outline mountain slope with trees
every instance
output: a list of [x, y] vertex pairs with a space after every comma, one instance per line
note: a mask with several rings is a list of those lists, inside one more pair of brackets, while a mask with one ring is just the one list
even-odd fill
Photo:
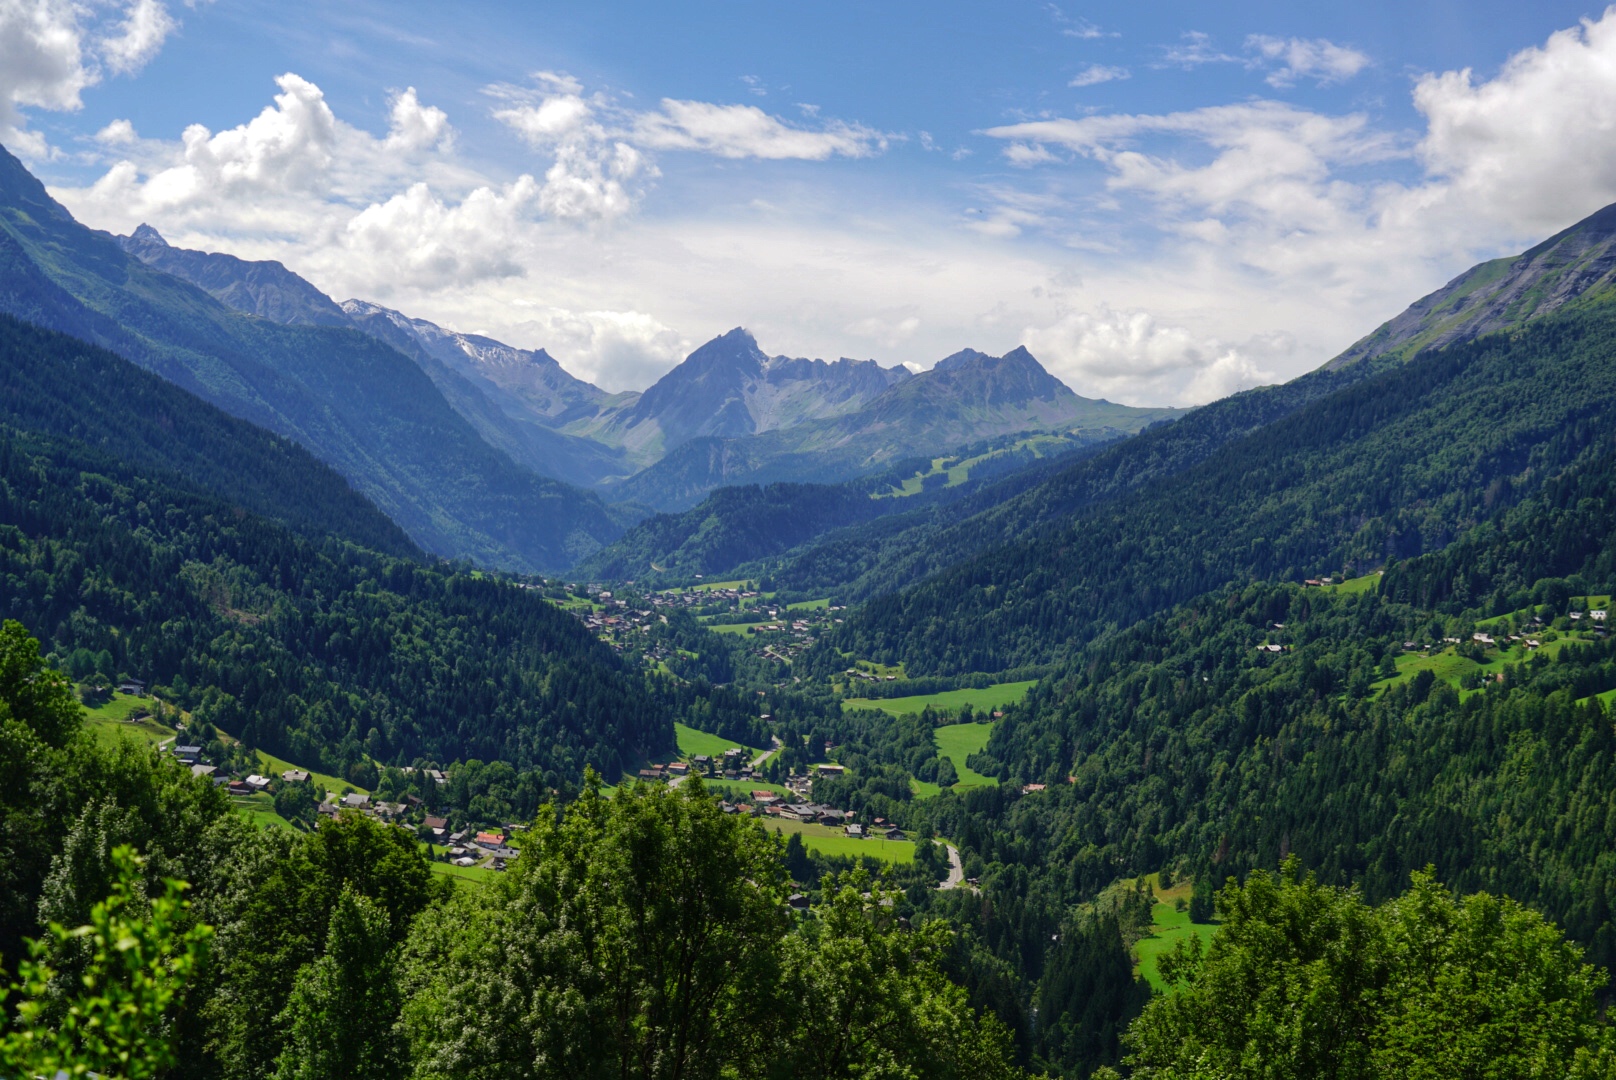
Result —
[[622, 534], [619, 518], [596, 497], [522, 469], [487, 443], [450, 406], [418, 366], [399, 352], [355, 330], [323, 326], [287, 326], [234, 311], [190, 283], [148, 267], [109, 236], [80, 226], [8, 152], [0, 154], [0, 311], [105, 347], [229, 412], [298, 442], [341, 473], [427, 551], [518, 569], [561, 568]]

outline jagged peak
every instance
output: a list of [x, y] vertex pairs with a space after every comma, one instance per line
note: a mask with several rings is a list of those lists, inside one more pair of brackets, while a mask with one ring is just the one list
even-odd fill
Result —
[[164, 237], [153, 227], [146, 223], [141, 223], [130, 235], [131, 240], [154, 244], [166, 247], [170, 246]]

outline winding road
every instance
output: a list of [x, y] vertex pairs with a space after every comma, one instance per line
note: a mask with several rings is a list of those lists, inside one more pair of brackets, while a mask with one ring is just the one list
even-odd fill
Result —
[[945, 881], [938, 886], [941, 891], [966, 887], [962, 861], [958, 850], [954, 845], [944, 842], [950, 864], [948, 875]]

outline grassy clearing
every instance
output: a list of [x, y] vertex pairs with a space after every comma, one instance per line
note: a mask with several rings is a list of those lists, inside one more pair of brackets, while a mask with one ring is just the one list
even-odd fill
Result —
[[326, 787], [327, 791], [339, 793], [346, 789], [368, 793], [366, 789], [332, 775], [316, 772], [305, 767], [274, 756], [262, 750], [257, 750], [257, 756], [267, 775], [277, 778], [284, 772], [295, 768], [310, 772], [310, 782]]
[[115, 694], [110, 702], [97, 707], [85, 709], [84, 720], [86, 727], [96, 739], [104, 745], [114, 745], [123, 740], [134, 739], [152, 746], [174, 737], [174, 730], [159, 723], [149, 717], [139, 720], [129, 720], [132, 714], [143, 709], [149, 711], [154, 704], [151, 699]]
[[1356, 594], [1369, 591], [1377, 587], [1382, 573], [1378, 570], [1368, 574], [1336, 584], [1324, 586], [1324, 590], [1345, 594]]
[[824, 825], [785, 821], [775, 818], [759, 819], [766, 828], [782, 834], [798, 833], [802, 836], [805, 847], [812, 851], [829, 856], [873, 857], [889, 863], [904, 864], [913, 862], [915, 844], [911, 841], [891, 841], [883, 839], [850, 839], [839, 829]]
[[[729, 580], [731, 581], [707, 582], [693, 586], [689, 591], [711, 591], [723, 589], [736, 589], [746, 591], [752, 583], [746, 580]], [[683, 590], [674, 589], [667, 592], [678, 592]]]
[[682, 758], [689, 759], [702, 754], [720, 758], [726, 750], [737, 747], [748, 750], [755, 757], [761, 750], [743, 745], [716, 735], [699, 731], [680, 723], [674, 723], [678, 749]]
[[830, 600], [827, 598], [798, 602], [787, 605], [786, 611], [792, 611], [823, 610], [829, 608]]
[[943, 790], [938, 784], [919, 780], [911, 776], [910, 781], [911, 791], [916, 799], [924, 799], [936, 796]]
[[851, 698], [843, 701], [842, 708], [878, 709], [895, 716], [919, 712], [929, 704], [938, 711], [955, 712], [968, 703], [975, 710], [992, 710], [1020, 701], [1035, 683], [1036, 679], [1018, 682], [1004, 683], [980, 689], [965, 689], [941, 692], [934, 694], [892, 698]]
[[429, 864], [431, 872], [460, 881], [482, 884], [499, 873], [490, 869], [479, 867], [460, 867], [447, 863], [434, 861]]
[[1186, 911], [1179, 911], [1176, 904], [1180, 899], [1187, 905], [1190, 897], [1191, 883], [1187, 881], [1166, 890], [1160, 888], [1158, 874], [1149, 874], [1147, 878], [1157, 901], [1152, 910], [1154, 934], [1135, 943], [1136, 973], [1142, 975], [1157, 993], [1165, 992], [1167, 988], [1158, 971], [1159, 957], [1175, 948], [1180, 941], [1197, 935], [1208, 944], [1217, 931], [1216, 924], [1196, 924], [1191, 922]]
[[[1382, 679], [1373, 684], [1373, 691], [1376, 695], [1387, 688], [1411, 681], [1420, 671], [1429, 670], [1439, 679], [1458, 689], [1464, 677], [1478, 672], [1487, 675], [1501, 673], [1507, 665], [1521, 663], [1536, 655], [1552, 657], [1569, 645], [1588, 643], [1592, 638], [1560, 632], [1556, 640], [1546, 641], [1536, 650], [1527, 649], [1523, 643], [1502, 649], [1488, 649], [1485, 663], [1478, 663], [1457, 653], [1451, 646], [1435, 653], [1406, 653], [1396, 657], [1397, 675], [1390, 679]], [[1462, 697], [1477, 692], [1461, 690]]]
[[966, 760], [969, 755], [979, 752], [985, 747], [992, 729], [992, 723], [979, 722], [946, 726], [935, 729], [934, 736], [940, 754], [952, 761], [960, 778], [956, 788], [967, 788], [993, 785], [998, 782], [995, 778], [985, 776], [967, 767]]
[[231, 796], [230, 801], [235, 811], [262, 828], [280, 828], [290, 831], [301, 831], [274, 811], [272, 797], [262, 793], [248, 796]]
[[737, 797], [742, 801], [750, 802], [750, 793], [755, 790], [766, 790], [785, 798], [791, 793], [784, 786], [761, 781], [747, 781], [703, 778], [702, 783], [707, 792], [722, 793], [734, 801]]
[[1032, 451], [1035, 457], [1042, 458], [1046, 450], [1052, 447], [1066, 445], [1068, 440], [1053, 434], [1037, 434], [1016, 442], [1009, 446], [964, 459], [947, 456], [932, 459], [928, 470], [908, 477], [896, 488], [873, 494], [871, 498], [904, 497], [919, 494], [923, 489], [925, 480], [938, 475], [948, 475], [944, 487], [954, 487], [968, 481], [972, 467], [1002, 455], [1027, 449]]
[[739, 635], [745, 635], [755, 628], [765, 624], [757, 622], [743, 623], [708, 625], [707, 629], [717, 633]]

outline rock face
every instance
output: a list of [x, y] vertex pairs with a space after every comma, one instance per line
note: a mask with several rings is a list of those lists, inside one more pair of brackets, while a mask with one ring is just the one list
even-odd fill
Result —
[[118, 238], [123, 249], [151, 267], [193, 283], [229, 307], [287, 325], [349, 326], [349, 320], [341, 308], [309, 282], [274, 261], [247, 261], [228, 254], [203, 252], [172, 247], [153, 227], [142, 223], [131, 236]]
[[1616, 270], [1616, 207], [1614, 203], [1519, 255], [1479, 264], [1419, 301], [1325, 365], [1328, 369], [1377, 358], [1408, 359], [1423, 349], [1438, 348], [1517, 325], [1555, 311], [1570, 303], [1600, 295], [1610, 290]]
[[648, 464], [693, 439], [737, 437], [782, 429], [857, 411], [893, 386], [913, 377], [902, 367], [883, 368], [872, 360], [860, 361], [844, 358], [834, 361], [765, 355], [748, 330], [737, 328], [702, 345], [642, 394], [624, 397], [594, 421], [568, 429], [624, 448]]

